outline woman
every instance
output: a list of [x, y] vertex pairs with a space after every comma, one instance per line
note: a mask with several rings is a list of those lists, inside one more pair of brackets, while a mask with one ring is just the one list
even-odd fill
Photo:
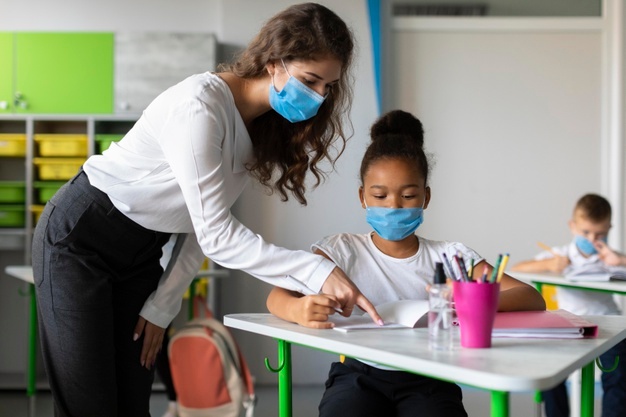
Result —
[[[56, 416], [148, 416], [154, 362], [166, 327], [178, 311], [184, 293], [204, 255], [230, 269], [240, 269], [275, 285], [291, 288], [282, 278], [290, 274], [313, 290], [335, 295], [347, 315], [356, 303], [379, 319], [373, 307], [341, 270], [326, 258], [303, 251], [291, 251], [271, 245], [238, 222], [229, 211], [251, 176], [287, 200], [290, 193], [305, 205], [305, 177], [309, 170], [320, 183], [321, 173], [317, 166], [323, 159], [336, 160], [328, 152], [336, 137], [343, 146], [346, 140], [341, 121], [350, 107], [349, 68], [352, 60], [353, 42], [350, 30], [338, 16], [323, 6], [309, 3], [290, 7], [269, 20], [235, 63], [221, 72], [194, 75], [156, 97], [124, 139], [101, 155], [90, 157], [82, 170], [53, 197], [45, 209], [36, 228], [33, 245], [33, 258], [44, 360], [55, 402]], [[174, 233], [179, 235], [166, 272], [160, 266], [161, 248]]]

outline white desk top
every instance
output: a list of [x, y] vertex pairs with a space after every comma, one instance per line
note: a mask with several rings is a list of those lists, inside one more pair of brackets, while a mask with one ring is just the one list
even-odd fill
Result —
[[592, 290], [610, 291], [616, 293], [621, 293], [626, 294], [626, 281], [622, 282], [618, 281], [594, 282], [576, 281], [575, 282], [566, 280], [564, 276], [552, 273], [535, 273], [513, 272], [507, 272], [507, 274], [515, 278], [528, 283], [537, 282], [535, 283], [549, 284], [561, 286], [566, 286], [572, 288], [576, 288]]
[[433, 377], [492, 390], [515, 392], [520, 391], [543, 390], [554, 386], [567, 378], [569, 374], [595, 360], [595, 358], [626, 337], [626, 316], [585, 316], [586, 319], [599, 325], [599, 337], [591, 339], [542, 339], [494, 338], [490, 349], [469, 349], [460, 347], [457, 332], [456, 339], [456, 348], [450, 352], [431, 351], [428, 347], [428, 329], [391, 329], [343, 333], [337, 331], [306, 328], [280, 319], [270, 314], [235, 314], [225, 316], [224, 325], [286, 341], [296, 344], [368, 360]]
[[33, 272], [31, 266], [7, 266], [4, 271], [9, 275], [27, 282], [33, 284], [34, 284]]
[[[4, 271], [9, 275], [27, 282], [33, 284], [34, 282], [32, 267], [30, 266], [7, 266]], [[195, 278], [201, 278], [205, 277], [218, 278], [227, 277], [229, 273], [229, 270], [216, 269], [214, 270], [201, 270], [196, 274]]]

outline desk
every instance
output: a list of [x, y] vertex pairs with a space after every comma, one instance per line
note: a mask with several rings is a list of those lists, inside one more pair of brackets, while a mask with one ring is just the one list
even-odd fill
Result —
[[492, 349], [465, 349], [459, 347], [458, 332], [456, 342], [457, 348], [450, 352], [431, 351], [428, 347], [428, 329], [386, 329], [379, 332], [367, 331], [346, 333], [330, 330], [310, 329], [280, 319], [270, 314], [235, 314], [225, 316], [224, 325], [278, 339], [279, 409], [280, 417], [292, 417], [291, 392], [291, 343], [372, 361], [439, 379], [452, 381], [473, 386], [491, 391], [491, 417], [509, 417], [508, 393], [543, 390], [554, 387], [575, 370], [583, 368], [582, 417], [592, 417], [594, 412], [594, 384], [593, 375], [595, 358], [626, 337], [626, 316], [586, 316], [585, 318], [599, 325], [599, 337], [591, 339], [574, 339], [566, 340], [548, 339], [494, 338]]
[[[37, 345], [37, 307], [35, 294], [33, 272], [31, 266], [6, 266], [5, 271], [8, 275], [19, 279], [29, 283], [30, 309], [29, 315], [28, 338], [28, 348], [27, 395], [29, 398], [29, 407], [28, 416], [35, 416], [36, 373]], [[225, 270], [202, 270], [197, 273], [194, 280], [209, 277], [211, 278], [228, 276], [229, 271]], [[214, 302], [213, 306], [217, 304], [216, 290], [211, 286], [209, 296], [211, 297], [208, 302]]]
[[[507, 272], [510, 276], [533, 285], [541, 294], [543, 285], [552, 285], [558, 287], [580, 290], [611, 293], [612, 294], [626, 295], [626, 282], [616, 281], [597, 282], [583, 281], [568, 281], [564, 276], [559, 274], [546, 272], [542, 273], [536, 273], [516, 272], [511, 271]], [[570, 396], [570, 412], [573, 417], [579, 416], [578, 411], [580, 408], [575, 395]], [[578, 392], [580, 389], [577, 373], [574, 373], [575, 377], [571, 381], [571, 392]], [[609, 368], [612, 365], [608, 364]]]
[[575, 282], [566, 280], [564, 276], [558, 274], [548, 273], [507, 272], [507, 274], [521, 281], [532, 283], [541, 293], [541, 288], [543, 284], [547, 284], [567, 288], [603, 292], [607, 292], [615, 294], [626, 295], [626, 282], [617, 281], [595, 282], [575, 281]]

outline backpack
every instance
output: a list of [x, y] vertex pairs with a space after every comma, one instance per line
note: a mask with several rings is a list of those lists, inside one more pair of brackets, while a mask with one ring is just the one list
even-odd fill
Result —
[[206, 317], [193, 319], [175, 333], [170, 340], [168, 347], [168, 355], [173, 383], [177, 396], [180, 417], [240, 417], [245, 408], [247, 417], [252, 417], [255, 400], [253, 381], [246, 363], [234, 339], [226, 327], [214, 318], [204, 303]]

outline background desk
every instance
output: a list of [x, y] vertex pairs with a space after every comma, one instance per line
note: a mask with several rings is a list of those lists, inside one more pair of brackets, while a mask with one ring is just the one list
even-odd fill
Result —
[[[28, 358], [27, 381], [27, 395], [29, 398], [29, 416], [35, 416], [35, 409], [37, 349], [37, 307], [35, 295], [34, 284], [33, 271], [31, 266], [6, 266], [5, 271], [8, 275], [19, 279], [29, 283], [30, 311], [29, 310], [28, 347], [29, 351]], [[209, 288], [207, 301], [214, 311], [218, 311], [219, 307], [218, 289], [218, 285], [217, 281], [211, 279], [209, 282]], [[211, 269], [199, 271], [196, 275], [194, 281], [201, 278], [215, 278], [228, 276], [229, 270]], [[192, 298], [193, 296], [193, 281], [190, 287]], [[191, 306], [188, 313], [191, 314]]]
[[574, 282], [566, 280], [564, 276], [557, 274], [545, 273], [506, 272], [511, 276], [522, 281], [533, 284], [541, 293], [542, 286], [545, 284], [568, 288], [594, 291], [607, 292], [615, 294], [626, 295], [626, 282], [617, 281], [593, 282], [578, 281]]
[[552, 388], [576, 369], [583, 368], [583, 417], [593, 417], [593, 374], [595, 358], [626, 337], [626, 316], [589, 316], [585, 318], [599, 325], [599, 337], [591, 339], [525, 339], [501, 338], [493, 339], [493, 347], [489, 349], [464, 349], [459, 347], [458, 333], [456, 339], [456, 349], [450, 352], [431, 351], [428, 347], [428, 330], [424, 328], [353, 332], [347, 333], [330, 330], [310, 329], [279, 319], [270, 314], [235, 314], [225, 316], [224, 325], [279, 339], [279, 363], [276, 367], [279, 374], [279, 409], [281, 417], [292, 416], [291, 391], [291, 343], [322, 350], [373, 361], [439, 379], [453, 381], [489, 390], [492, 394], [492, 416], [505, 417], [509, 416], [508, 393], [518, 391], [534, 391]]

